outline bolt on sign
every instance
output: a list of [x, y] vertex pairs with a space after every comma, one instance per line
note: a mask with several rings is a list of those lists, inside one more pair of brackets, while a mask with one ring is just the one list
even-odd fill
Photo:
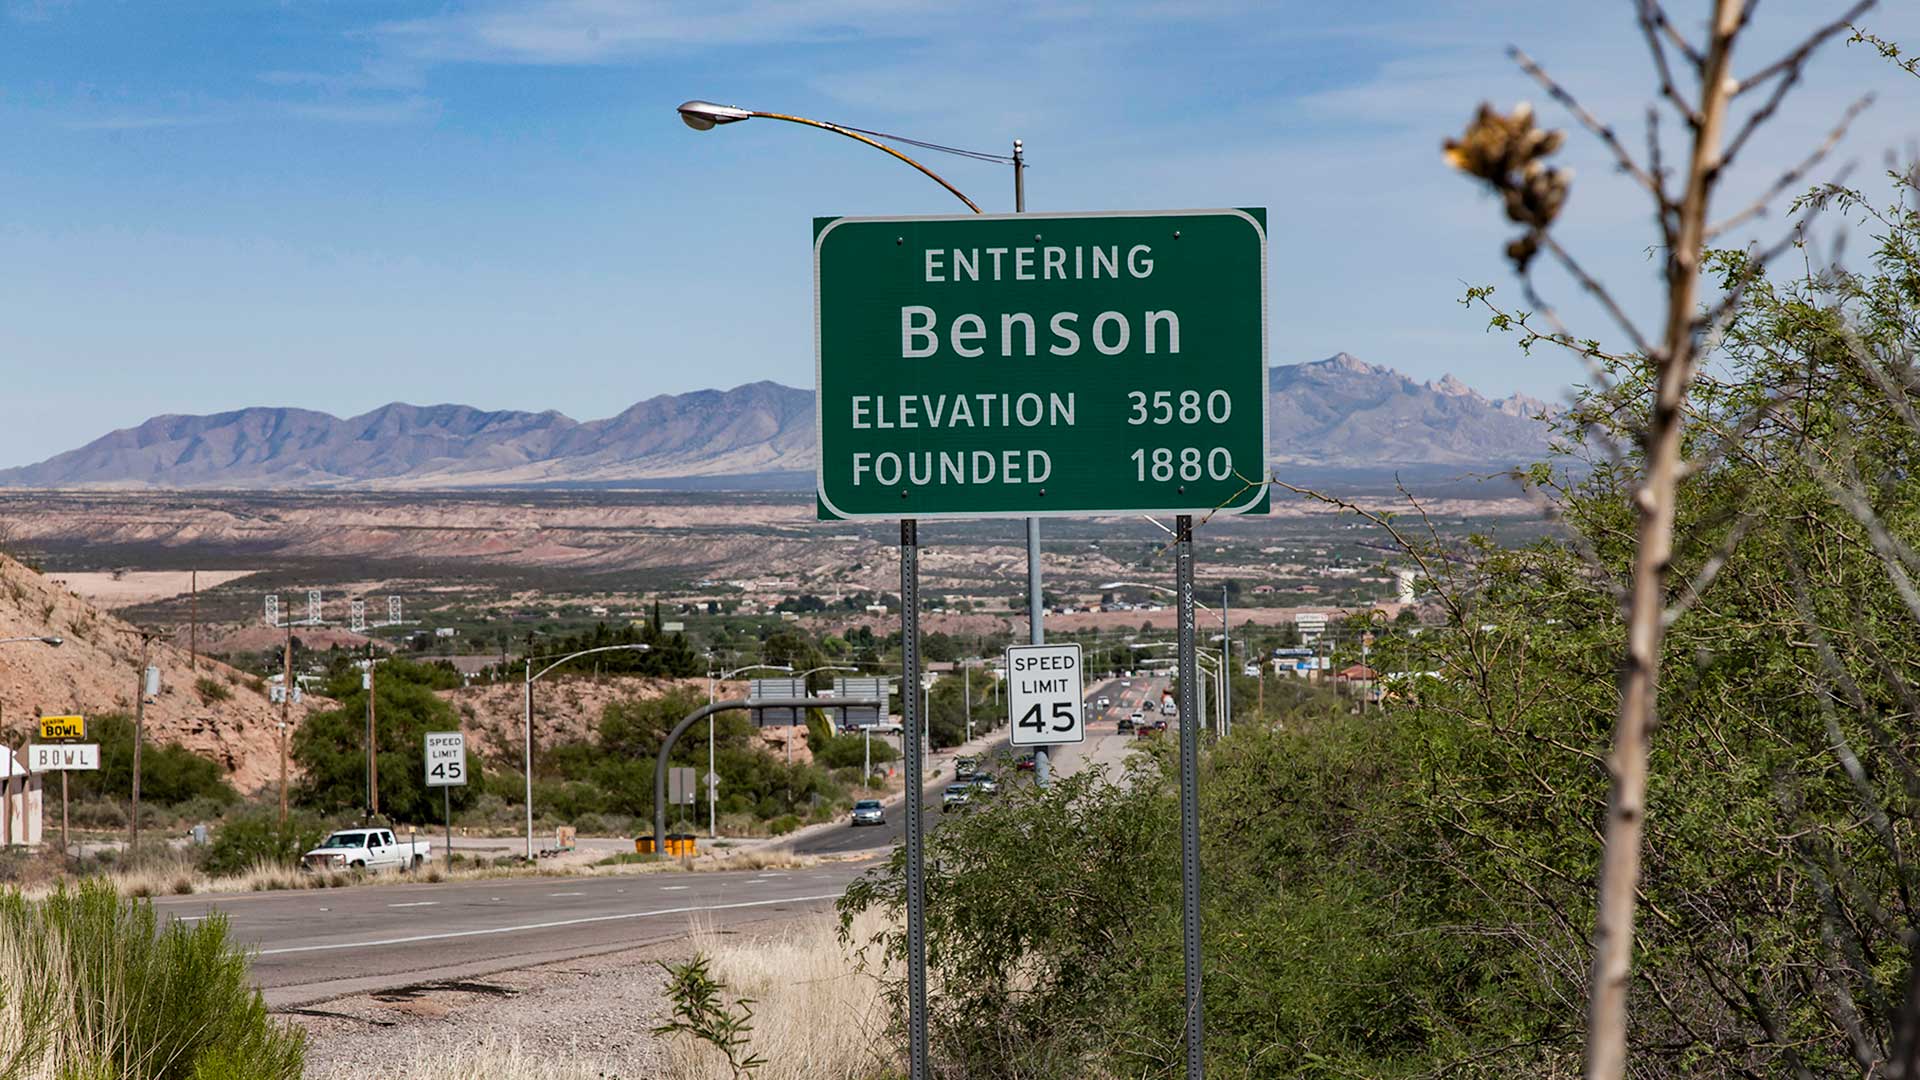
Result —
[[1267, 362], [1265, 210], [1228, 210], [815, 219], [818, 511], [821, 518], [939, 518], [1137, 512], [1238, 513], [1266, 511]]
[[66, 716], [44, 716], [39, 718], [39, 737], [43, 740], [76, 740], [85, 738], [85, 717], [76, 715]]

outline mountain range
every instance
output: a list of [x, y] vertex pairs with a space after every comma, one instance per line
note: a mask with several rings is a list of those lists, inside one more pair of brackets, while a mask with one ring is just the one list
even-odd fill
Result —
[[[801, 488], [810, 485], [815, 444], [813, 391], [763, 381], [733, 388], [652, 397], [604, 420], [578, 421], [557, 412], [485, 411], [462, 405], [415, 406], [396, 402], [348, 419], [298, 408], [256, 407], [209, 415], [165, 415], [110, 434], [36, 464], [0, 471], [0, 487], [210, 489], [595, 487], [660, 485], [709, 488]], [[1545, 450], [1547, 404], [1524, 395], [1489, 400], [1451, 376], [1424, 383], [1342, 353], [1321, 361], [1273, 367], [1269, 379], [1269, 451], [1276, 464], [1354, 468], [1430, 465], [1501, 468], [1536, 460]]]

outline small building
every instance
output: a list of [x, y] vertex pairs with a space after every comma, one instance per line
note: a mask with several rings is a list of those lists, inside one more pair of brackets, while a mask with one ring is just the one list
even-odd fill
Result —
[[42, 841], [43, 793], [43, 775], [28, 772], [11, 748], [0, 748], [0, 767], [4, 767], [4, 776], [0, 776], [0, 846], [20, 846], [37, 847]]

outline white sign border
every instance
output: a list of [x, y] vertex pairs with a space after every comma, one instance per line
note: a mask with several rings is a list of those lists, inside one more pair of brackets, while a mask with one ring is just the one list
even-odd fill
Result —
[[[467, 751], [465, 735], [463, 731], [443, 731], [423, 733], [423, 786], [428, 787], [468, 786]], [[459, 757], [461, 776], [459, 781], [435, 781], [430, 773], [433, 762], [431, 740], [436, 737], [452, 736], [459, 739]]]
[[[1016, 747], [1039, 747], [1084, 744], [1088, 739], [1088, 721], [1086, 716], [1084, 651], [1078, 642], [1011, 644], [1006, 650], [1009, 738], [1009, 745]], [[1069, 649], [1075, 653], [1076, 661], [1073, 677], [1080, 690], [1075, 700], [1076, 738], [1047, 737], [1043, 740], [1021, 741], [1017, 724], [1019, 710], [1014, 705], [1017, 682], [1013, 664], [1014, 653], [1025, 651], [1049, 651]]]
[[1270, 420], [1269, 275], [1268, 230], [1253, 214], [1242, 208], [1192, 208], [1188, 209], [1059, 212], [1049, 213], [842, 216], [833, 218], [814, 238], [813, 267], [815, 370], [816, 497], [824, 508], [841, 520], [948, 519], [960, 520], [1043, 517], [1117, 517], [1148, 513], [1195, 516], [1255, 514], [1269, 494], [1264, 484], [1250, 484], [1251, 498], [1246, 504], [1193, 508], [1160, 507], [1113, 510], [1040, 509], [984, 512], [844, 513], [827, 496], [824, 480], [824, 411], [822, 381], [820, 254], [826, 237], [843, 224], [905, 222], [1025, 220], [1039, 225], [1050, 219], [1185, 217], [1226, 215], [1240, 217], [1252, 226], [1260, 240], [1261, 444], [1261, 471], [1264, 476], [1271, 464]]

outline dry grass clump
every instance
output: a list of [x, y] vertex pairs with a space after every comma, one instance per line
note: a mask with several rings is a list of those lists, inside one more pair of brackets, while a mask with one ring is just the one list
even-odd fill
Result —
[[[839, 942], [837, 917], [829, 916], [793, 922], [775, 936], [753, 938], [719, 933], [709, 927], [697, 928], [691, 939], [695, 950], [709, 958], [712, 974], [726, 984], [728, 998], [743, 997], [754, 1001], [749, 1048], [768, 1062], [753, 1073], [757, 1080], [865, 1080], [890, 1074], [898, 1068], [887, 1033], [888, 1011], [879, 979], [872, 972], [859, 970], [860, 948], [883, 926], [884, 916], [869, 912], [856, 919], [851, 946]], [[722, 1080], [731, 1076], [719, 1054], [682, 1036], [667, 1045], [664, 1080]], [[877, 953], [869, 961], [878, 968]]]
[[608, 1075], [602, 1071], [527, 1053], [514, 1038], [503, 1040], [491, 1034], [475, 1046], [451, 1052], [442, 1047], [417, 1049], [412, 1059], [398, 1072], [389, 1075], [407, 1080], [606, 1080]]
[[32, 900], [12, 891], [0, 892], [0, 1076], [25, 1080], [169, 1080], [180, 1077], [232, 1080], [299, 1080], [304, 1060], [304, 1034], [271, 1017], [249, 980], [246, 953], [230, 941], [223, 918], [194, 925], [160, 922], [149, 904], [122, 896], [99, 881]]

